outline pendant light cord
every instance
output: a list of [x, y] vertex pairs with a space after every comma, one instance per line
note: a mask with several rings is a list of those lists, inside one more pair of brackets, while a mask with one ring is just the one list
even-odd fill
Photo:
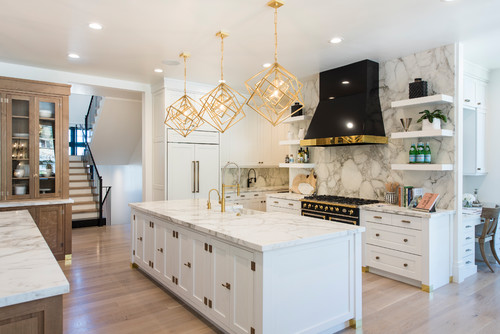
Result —
[[186, 67], [187, 69], [186, 61], [187, 57], [186, 56], [182, 57], [184, 58], [184, 95], [187, 95], [186, 88], [187, 72]]
[[275, 55], [274, 53], [275, 59], [275, 63], [277, 63], [277, 47], [278, 43], [277, 26], [277, 19], [278, 7], [275, 7], [274, 19], [275, 31]]
[[223, 40], [224, 38], [221, 32], [221, 83], [223, 83], [223, 56], [224, 48], [224, 44]]

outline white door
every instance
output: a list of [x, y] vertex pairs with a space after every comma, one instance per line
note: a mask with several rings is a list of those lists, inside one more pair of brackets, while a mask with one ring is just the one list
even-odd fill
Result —
[[219, 157], [219, 145], [203, 144], [195, 144], [195, 198], [207, 198], [210, 189], [214, 188], [218, 190], [220, 182], [219, 179], [220, 172]]
[[168, 286], [175, 289], [176, 286], [175, 279], [178, 275], [179, 269], [179, 244], [178, 240], [175, 235], [175, 232], [170, 225], [167, 225], [165, 229], [165, 267], [163, 276], [162, 280], [166, 282]]
[[487, 90], [487, 84], [483, 82], [479, 81], [475, 81], [475, 98], [476, 106], [479, 108], [487, 108], [486, 100]]
[[211, 260], [211, 287], [210, 287], [212, 306], [211, 310], [212, 315], [224, 324], [229, 324], [231, 288], [233, 288], [233, 283], [231, 279], [231, 270], [230, 266], [231, 264], [229, 250], [229, 245], [212, 240], [211, 243], [212, 247]]
[[135, 248], [135, 262], [139, 265], [144, 268], [148, 268], [148, 261], [145, 257], [146, 253], [145, 246], [145, 217], [139, 214], [135, 214], [135, 236], [134, 234], [135, 239], [134, 241], [135, 245], [134, 250]]
[[463, 147], [463, 173], [467, 175], [471, 175], [476, 174], [476, 151], [477, 147], [476, 140], [476, 133], [477, 129], [476, 122], [476, 109], [463, 108], [463, 130], [464, 134]]
[[464, 78], [464, 88], [463, 92], [464, 96], [464, 106], [472, 107], [476, 107], [475, 94], [475, 80], [466, 76]]
[[253, 253], [235, 247], [231, 247], [231, 253], [230, 257], [231, 263], [230, 267], [232, 271], [231, 308], [230, 326], [234, 331], [236, 333], [246, 334], [251, 333], [251, 327], [255, 327], [254, 322], [254, 281], [255, 271], [252, 270], [252, 261], [254, 261]]
[[200, 306], [205, 304], [205, 300], [209, 296], [210, 260], [208, 249], [208, 245], [205, 237], [195, 235], [193, 238], [193, 252], [192, 271], [193, 277], [192, 300]]
[[195, 173], [196, 169], [195, 162], [195, 144], [179, 143], [168, 143], [167, 148], [167, 200], [184, 199], [190, 199], [194, 198], [195, 192]]
[[166, 230], [163, 224], [159, 224], [155, 222], [153, 230], [154, 230], [154, 236], [155, 240], [153, 252], [154, 254], [153, 260], [154, 262], [153, 270], [154, 268], [154, 274], [162, 281], [164, 281], [164, 277], [166, 260], [166, 253], [165, 249], [166, 249], [165, 243], [166, 237]]
[[192, 292], [193, 278], [192, 270], [193, 256], [193, 241], [189, 235], [189, 234], [181, 230], [176, 232], [176, 234], [178, 239], [180, 256], [179, 257], [179, 269], [178, 280], [177, 284], [180, 289], [180, 292], [189, 298]]

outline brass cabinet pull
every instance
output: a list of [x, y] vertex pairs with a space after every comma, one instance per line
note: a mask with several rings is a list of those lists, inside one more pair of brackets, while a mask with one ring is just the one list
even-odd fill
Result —
[[407, 241], [408, 243], [408, 239], [407, 239], [402, 240], [406, 243]]
[[469, 225], [466, 225], [465, 228], [471, 228], [473, 226]]
[[408, 264], [406, 263], [404, 263], [404, 267], [408, 267]]
[[473, 239], [471, 237], [467, 237], [464, 239], [468, 240]]
[[401, 222], [406, 223], [411, 223], [411, 221], [407, 220], [401, 220]]
[[481, 102], [478, 102], [477, 105], [481, 105]]
[[254, 194], [255, 197], [260, 195], [258, 194]]
[[380, 216], [373, 216], [373, 218], [378, 219], [382, 219], [382, 217]]
[[279, 204], [279, 202], [277, 201], [272, 201], [276, 204]]
[[472, 262], [470, 261], [466, 261], [466, 264], [470, 264]]
[[293, 206], [295, 204], [291, 203], [288, 203], [289, 206]]
[[142, 237], [138, 237], [137, 240], [142, 241], [144, 239]]
[[185, 265], [185, 266], [189, 268], [191, 268], [191, 263], [189, 262], [183, 264]]
[[465, 252], [471, 252], [473, 250], [471, 249], [466, 249]]
[[379, 237], [380, 236], [379, 233], [376, 233], [376, 237]]
[[243, 194], [241, 195], [239, 196], [241, 197], [245, 197], [247, 196]]
[[378, 260], [379, 258], [379, 256], [374, 257]]
[[229, 282], [228, 284], [227, 281], [225, 284], [221, 284], [222, 286], [229, 290], [230, 290], [231, 286]]
[[159, 248], [158, 251], [162, 253], [163, 253], [163, 248]]
[[470, 102], [472, 100], [469, 99], [465, 99], [465, 102]]

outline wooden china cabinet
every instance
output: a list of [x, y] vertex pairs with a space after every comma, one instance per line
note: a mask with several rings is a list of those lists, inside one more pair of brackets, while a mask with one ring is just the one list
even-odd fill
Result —
[[70, 85], [0, 77], [1, 125], [1, 178], [0, 211], [10, 211], [28, 209], [56, 258], [60, 260], [71, 256], [71, 202], [69, 198], [68, 116], [68, 98], [70, 94]]

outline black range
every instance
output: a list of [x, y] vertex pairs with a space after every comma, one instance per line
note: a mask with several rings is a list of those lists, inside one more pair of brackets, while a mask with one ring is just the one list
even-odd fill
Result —
[[359, 225], [359, 206], [368, 204], [379, 203], [378, 200], [365, 199], [339, 196], [325, 195], [313, 195], [304, 197], [301, 201], [301, 215], [327, 220], [351, 224]]

